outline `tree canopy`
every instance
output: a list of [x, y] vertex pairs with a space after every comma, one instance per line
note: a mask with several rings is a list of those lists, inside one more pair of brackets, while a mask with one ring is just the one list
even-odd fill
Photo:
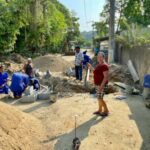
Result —
[[[132, 31], [131, 31], [135, 26], [137, 30], [135, 31], [139, 32], [138, 31], [140, 32], [142, 37], [138, 37], [139, 39], [143, 38], [147, 39], [148, 35], [144, 37], [146, 31], [148, 32], [150, 29], [148, 28], [150, 24], [150, 1], [148, 0], [115, 0], [116, 15], [115, 20], [115, 28], [117, 33], [123, 32], [124, 31], [133, 32], [136, 30]], [[100, 14], [100, 21], [98, 22], [96, 22], [92, 25], [95, 27], [97, 34], [99, 37], [103, 37], [108, 35], [109, 20], [110, 16], [109, 17], [110, 5], [110, 1], [108, 0], [106, 0], [106, 3], [104, 7], [103, 6], [103, 10]], [[143, 39], [139, 42], [142, 44]], [[140, 34], [137, 34], [137, 36], [140, 36]], [[122, 37], [118, 38], [121, 39], [122, 39]], [[143, 30], [140, 29], [144, 28], [143, 29]], [[124, 35], [126, 34], [121, 34]], [[149, 40], [144, 40], [147, 41]], [[142, 33], [143, 31], [143, 35]], [[135, 25], [132, 25], [133, 24]]]
[[[62, 49], [60, 45], [67, 39], [69, 40], [76, 39], [79, 35], [79, 29], [78, 18], [71, 13], [68, 9], [57, 0], [13, 0], [9, 1], [4, 0], [0, 0], [0, 52], [2, 53], [9, 50], [14, 51], [20, 53], [28, 53], [31, 51], [32, 53], [37, 52], [58, 52]], [[70, 36], [70, 39], [66, 38]]]

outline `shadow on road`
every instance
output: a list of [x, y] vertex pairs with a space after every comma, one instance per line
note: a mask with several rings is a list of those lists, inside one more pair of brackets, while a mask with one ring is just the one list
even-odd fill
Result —
[[[51, 138], [47, 140], [43, 141], [43, 143], [47, 143], [49, 142], [57, 139], [57, 141], [54, 147], [54, 150], [72, 150], [72, 141], [75, 136], [75, 130], [74, 128], [71, 132], [58, 136]], [[88, 135], [90, 128], [98, 123], [100, 123], [104, 118], [99, 117], [95, 116], [96, 117], [92, 117], [91, 119], [77, 127], [77, 136], [80, 140], [82, 143], [82, 139], [83, 141], [87, 136], [88, 138]]]
[[54, 103], [49, 102], [51, 101], [49, 100], [41, 100], [41, 101], [37, 103], [37, 102], [35, 102], [36, 104], [35, 105], [28, 108], [24, 110], [23, 111], [23, 112], [30, 113], [37, 110], [38, 109], [42, 108], [43, 107], [48, 107]]

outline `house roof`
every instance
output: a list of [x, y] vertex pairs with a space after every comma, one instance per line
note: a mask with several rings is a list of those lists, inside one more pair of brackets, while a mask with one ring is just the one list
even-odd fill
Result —
[[109, 37], [108, 36], [104, 36], [106, 37], [96, 38], [93, 40], [96, 42], [100, 42], [104, 41], [109, 40]]

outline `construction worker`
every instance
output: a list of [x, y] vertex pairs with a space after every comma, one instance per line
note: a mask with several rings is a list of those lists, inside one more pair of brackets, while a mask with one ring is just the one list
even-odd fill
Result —
[[33, 59], [29, 58], [28, 57], [27, 62], [24, 66], [23, 69], [26, 74], [30, 77], [33, 77], [33, 67], [32, 60]]
[[8, 73], [6, 72], [4, 72], [4, 66], [1, 62], [0, 65], [0, 94], [8, 94], [9, 90], [7, 83], [8, 77]]
[[80, 52], [80, 46], [76, 46], [75, 49], [75, 53], [76, 51], [75, 56], [75, 71], [76, 79], [81, 81], [82, 80], [82, 76], [83, 64], [84, 57], [82, 52]]
[[37, 91], [38, 90], [40, 89], [40, 84], [38, 79], [36, 78], [29, 78], [29, 86], [33, 86], [33, 89]]
[[23, 68], [25, 73], [29, 76], [29, 86], [34, 86], [32, 87], [36, 90], [39, 90], [40, 89], [40, 85], [39, 80], [34, 77], [33, 74], [33, 68], [32, 59], [30, 58], [28, 58], [27, 62], [24, 66], [24, 68]]
[[88, 62], [89, 63], [91, 60], [89, 55], [88, 57], [87, 53], [86, 55], [87, 51], [84, 51], [83, 54], [84, 59], [83, 62], [83, 68], [86, 68]]
[[17, 72], [13, 74], [12, 77], [12, 81], [10, 87], [11, 91], [13, 92], [14, 98], [21, 98], [23, 93], [27, 87], [29, 83], [29, 76], [25, 74], [20, 72]]
[[106, 104], [104, 100], [103, 99], [105, 92], [105, 87], [107, 86], [108, 82], [108, 74], [109, 68], [107, 63], [106, 65], [105, 58], [105, 54], [103, 52], [99, 52], [97, 58], [98, 64], [95, 69], [93, 68], [91, 64], [88, 63], [88, 68], [92, 70], [94, 75], [94, 83], [96, 87], [97, 91], [98, 107], [99, 107], [98, 111], [94, 112], [94, 114], [103, 116], [107, 116], [109, 112]]

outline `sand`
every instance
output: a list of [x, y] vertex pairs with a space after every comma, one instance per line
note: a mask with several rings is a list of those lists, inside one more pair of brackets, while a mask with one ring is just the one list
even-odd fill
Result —
[[41, 56], [37, 58], [36, 57], [33, 61], [34, 67], [40, 69], [40, 71], [44, 71], [49, 70], [53, 72], [62, 72], [67, 71], [65, 70], [72, 66], [72, 64], [67, 61], [60, 56], [54, 55], [47, 55], [45, 56]]
[[45, 136], [44, 135], [44, 131], [41, 122], [37, 119], [33, 117], [18, 110], [12, 106], [10, 106], [0, 102], [0, 149], [3, 150], [13, 150], [11, 149], [20, 150], [30, 150], [32, 146], [32, 150], [42, 149], [43, 145], [40, 142], [41, 137]]

